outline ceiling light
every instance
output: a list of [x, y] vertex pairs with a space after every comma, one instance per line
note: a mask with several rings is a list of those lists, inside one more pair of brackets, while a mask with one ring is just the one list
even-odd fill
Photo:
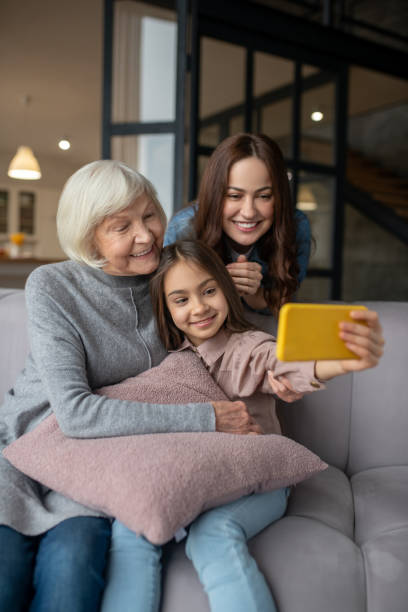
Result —
[[318, 122], [322, 120], [324, 116], [322, 112], [318, 110], [316, 110], [311, 113], [311, 119], [316, 122]]
[[32, 180], [37, 180], [41, 178], [41, 172], [39, 164], [31, 148], [27, 146], [19, 146], [16, 154], [12, 159], [9, 165], [8, 172], [8, 176], [15, 179]]
[[315, 202], [314, 202], [301, 201], [297, 202], [296, 208], [302, 211], [313, 211], [317, 209], [317, 203]]
[[298, 200], [296, 206], [296, 208], [302, 211], [309, 211], [307, 212], [313, 211], [317, 209], [317, 204], [314, 196], [310, 188], [302, 184], [299, 189]]
[[[39, 164], [32, 150], [29, 146], [23, 145], [18, 147], [17, 151], [10, 163], [8, 169], [8, 176], [15, 179], [30, 180], [37, 180], [41, 178], [41, 172]], [[22, 100], [24, 108], [23, 116], [24, 132], [24, 138], [27, 138], [28, 108], [32, 98], [28, 95], [25, 95]]]
[[58, 142], [58, 146], [60, 149], [65, 151], [70, 149], [71, 145], [70, 141], [66, 139], [62, 139]]

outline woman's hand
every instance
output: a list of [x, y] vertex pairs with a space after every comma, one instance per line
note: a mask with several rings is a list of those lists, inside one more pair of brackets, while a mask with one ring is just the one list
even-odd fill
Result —
[[216, 431], [219, 432], [235, 434], [261, 434], [263, 433], [262, 429], [251, 416], [248, 411], [244, 402], [240, 401], [217, 401], [212, 403], [214, 408], [216, 419]]
[[240, 254], [236, 261], [225, 266], [230, 274], [238, 292], [241, 296], [250, 295], [255, 295], [259, 289], [262, 279], [262, 270], [261, 265], [255, 262], [248, 262], [246, 257]]
[[[344, 341], [347, 348], [357, 355], [359, 359], [342, 360], [329, 362], [330, 361], [317, 361], [315, 369], [317, 377], [323, 380], [327, 380], [337, 375], [355, 371], [360, 371], [374, 367], [377, 365], [383, 353], [384, 341], [382, 330], [378, 315], [375, 311], [367, 310], [358, 310], [350, 312], [350, 316], [357, 322], [348, 322], [344, 321], [339, 324], [340, 329], [339, 334], [340, 338]], [[359, 324], [360, 321], [366, 324]]]
[[294, 390], [287, 377], [283, 376], [279, 376], [279, 378], [275, 378], [272, 371], [268, 371], [268, 380], [274, 393], [282, 400], [288, 403], [291, 403], [300, 399], [303, 397], [303, 393], [299, 393]]

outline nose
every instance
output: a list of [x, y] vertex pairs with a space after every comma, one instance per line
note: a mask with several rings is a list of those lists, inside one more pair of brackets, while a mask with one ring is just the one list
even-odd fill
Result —
[[151, 242], [152, 234], [149, 228], [142, 222], [140, 222], [135, 225], [134, 230], [134, 242], [143, 244], [145, 243], [149, 243]]
[[255, 217], [256, 215], [256, 209], [253, 197], [250, 194], [246, 195], [242, 202], [241, 211], [240, 211], [242, 216], [247, 219], [251, 219]]
[[208, 308], [208, 305], [199, 297], [201, 296], [195, 296], [192, 301], [192, 314], [195, 315], [201, 315], [201, 314], [206, 312]]

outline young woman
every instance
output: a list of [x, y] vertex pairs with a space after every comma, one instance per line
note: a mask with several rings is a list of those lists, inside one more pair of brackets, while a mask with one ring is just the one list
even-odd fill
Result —
[[[79, 170], [67, 181], [60, 199], [57, 217], [59, 239], [70, 261], [38, 267], [28, 278], [26, 289], [30, 351], [25, 368], [10, 391], [6, 393], [1, 409], [0, 450], [54, 412], [62, 431], [69, 437], [89, 438], [169, 431], [259, 431], [259, 426], [250, 421], [245, 404], [226, 402], [170, 406], [113, 400], [94, 393], [92, 389], [117, 382], [160, 363], [166, 352], [156, 332], [148, 289], [150, 276], [158, 267], [166, 220], [154, 189], [144, 177], [121, 163], [107, 160], [90, 163]], [[104, 571], [110, 543], [111, 523], [104, 516], [40, 485], [13, 468], [0, 453], [0, 609], [18, 612], [29, 609], [33, 612], [96, 612], [99, 608], [104, 582]], [[140, 540], [135, 543], [133, 552], [136, 556], [144, 543]], [[125, 610], [118, 601], [116, 610]]]
[[295, 210], [292, 204], [287, 173], [282, 154], [277, 144], [266, 135], [236, 134], [220, 143], [209, 159], [200, 186], [197, 203], [178, 212], [169, 223], [164, 243], [166, 245], [183, 238], [197, 238], [214, 248], [224, 261], [245, 304], [251, 308], [276, 315], [281, 305], [291, 298], [305, 277], [309, 258], [311, 237], [308, 219], [301, 211]]

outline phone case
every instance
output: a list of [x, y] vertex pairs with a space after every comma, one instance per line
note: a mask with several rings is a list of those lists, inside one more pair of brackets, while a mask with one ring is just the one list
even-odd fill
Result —
[[357, 305], [287, 303], [280, 310], [277, 335], [277, 358], [282, 361], [307, 361], [321, 359], [355, 359], [356, 355], [348, 349], [338, 335], [339, 331], [338, 322], [343, 321], [353, 321], [348, 313], [352, 310], [367, 310], [365, 306]]

